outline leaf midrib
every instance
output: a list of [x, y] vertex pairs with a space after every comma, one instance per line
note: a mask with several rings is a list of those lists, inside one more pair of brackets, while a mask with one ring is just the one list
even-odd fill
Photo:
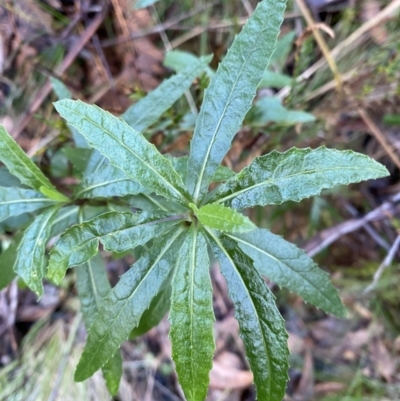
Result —
[[[86, 366], [89, 366], [99, 350], [105, 341], [109, 334], [114, 323], [119, 317], [125, 307], [130, 300], [136, 293], [148, 276], [152, 271], [155, 265], [159, 262], [162, 257], [169, 249], [172, 244], [183, 231], [183, 228], [177, 230], [175, 234], [170, 241], [166, 244], [164, 248], [157, 257], [156, 259], [148, 269], [146, 273], [129, 297], [128, 296], [116, 316], [112, 319], [108, 329], [98, 344], [96, 351], [92, 355], [88, 362], [87, 361]], [[108, 361], [108, 360], [103, 363], [103, 367]], [[131, 329], [136, 327], [136, 326]]]
[[99, 187], [100, 187], [116, 183], [124, 181], [133, 181], [133, 180], [127, 177], [123, 178], [122, 178], [110, 181], [106, 181], [101, 183], [96, 184], [86, 187], [85, 187], [74, 196], [77, 198], [86, 192], [90, 191]]
[[7, 205], [9, 205], [19, 203], [38, 203], [42, 202], [57, 203], [55, 200], [47, 198], [34, 198], [32, 199], [20, 199], [9, 201], [0, 202], [0, 206]]
[[[228, 195], [222, 198], [215, 200], [215, 203], [221, 203], [225, 202], [230, 199], [238, 196], [242, 194], [255, 188], [269, 185], [274, 184], [282, 180], [287, 179], [291, 179], [303, 175], [307, 175], [314, 174], [317, 172], [322, 172], [339, 170], [360, 170], [360, 168], [352, 167], [337, 168], [333, 167], [334, 168], [324, 168], [311, 170], [304, 172], [304, 171], [289, 175], [277, 178], [271, 178], [254, 185], [250, 186]], [[364, 168], [363, 170], [379, 171], [379, 168]], [[239, 180], [236, 178], [234, 179], [238, 182]]]
[[[179, 198], [183, 200], [184, 204], [187, 204], [187, 199], [181, 194], [179, 190], [178, 190], [155, 169], [149, 163], [145, 161], [137, 154], [130, 148], [120, 141], [118, 137], [115, 136], [109, 131], [94, 121], [80, 114], [67, 106], [62, 106], [68, 108], [68, 110], [76, 115], [81, 118], [96, 126], [101, 130], [105, 132], [136, 158], [144, 164], [148, 170], [150, 170], [156, 174], [163, 182], [167, 184], [168, 187], [172, 188], [173, 192], [177, 193]], [[117, 165], [113, 160], [109, 159], [110, 163], [119, 169], [122, 170], [121, 166]], [[130, 129], [132, 129], [124, 120], [120, 119], [120, 121], [124, 124]], [[93, 147], [97, 149], [102, 153], [94, 143], [95, 142], [91, 141]], [[73, 126], [79, 130], [79, 128], [77, 125], [70, 123]], [[127, 173], [123, 170], [126, 174], [130, 176], [130, 178], [135, 179], [131, 175]], [[136, 133], [141, 134], [134, 130], [133, 130]], [[176, 176], [180, 178], [179, 174]]]
[[194, 358], [193, 354], [194, 350], [193, 342], [194, 332], [193, 322], [194, 312], [194, 280], [195, 282], [194, 276], [196, 268], [195, 258], [196, 254], [196, 250], [197, 238], [198, 231], [197, 226], [194, 229], [194, 234], [192, 242], [192, 249], [190, 261], [191, 279], [189, 309], [190, 307], [190, 353], [191, 357], [190, 359], [191, 371], [191, 375], [192, 395], [196, 394], [195, 393], [194, 372], [195, 372], [194, 365]]
[[270, 351], [267, 345], [265, 338], [265, 333], [260, 322], [258, 315], [257, 309], [254, 304], [253, 299], [251, 295], [248, 290], [247, 286], [244, 282], [241, 274], [237, 270], [235, 263], [230, 256], [223, 245], [220, 241], [219, 238], [215, 237], [211, 230], [205, 227], [204, 227], [227, 257], [230, 261], [235, 270], [237, 275], [242, 283], [243, 288], [244, 288], [253, 307], [253, 310], [256, 311], [257, 321], [260, 331], [264, 334], [262, 340], [263, 340], [264, 348], [268, 355], [267, 362], [268, 360], [268, 368], [269, 372], [268, 377], [268, 384], [269, 392], [270, 394], [272, 389], [271, 380], [272, 373], [271, 362], [271, 358]]

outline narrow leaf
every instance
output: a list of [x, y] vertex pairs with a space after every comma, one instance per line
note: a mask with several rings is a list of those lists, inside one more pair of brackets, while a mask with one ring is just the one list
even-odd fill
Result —
[[[165, 66], [178, 72], [184, 71], [188, 69], [188, 66], [193, 66], [199, 63], [200, 58], [192, 53], [180, 50], [171, 50], [166, 53], [164, 60], [164, 66]], [[215, 74], [213, 70], [207, 65], [204, 69], [206, 74], [211, 77]], [[211, 61], [211, 56], [210, 59], [206, 58], [207, 61]]]
[[170, 78], [165, 80], [155, 89], [137, 103], [131, 106], [121, 117], [124, 120], [134, 129], [139, 132], [142, 132], [159, 119], [163, 113], [169, 109], [190, 87], [194, 79], [200, 75], [207, 67], [213, 56], [205, 56], [192, 61], [190, 64], [186, 64], [186, 68]]
[[15, 235], [11, 243], [7, 249], [0, 254], [0, 291], [4, 288], [9, 285], [16, 275], [13, 269], [14, 264], [17, 257], [17, 250], [21, 241], [23, 236], [23, 232], [22, 231]]
[[305, 252], [289, 242], [265, 229], [257, 229], [252, 232], [244, 234], [226, 234], [231, 238], [237, 242], [242, 250], [254, 261], [254, 265], [261, 275], [265, 276], [279, 285], [286, 288], [298, 294], [306, 301], [320, 308], [329, 313], [342, 317], [346, 316], [346, 311], [340, 299], [337, 291], [332, 284], [327, 273], [322, 270], [309, 258]]
[[181, 178], [172, 167], [171, 163], [160, 154], [154, 145], [150, 144], [141, 134], [133, 129], [121, 119], [116, 117], [94, 105], [89, 105], [79, 101], [63, 100], [55, 103], [56, 110], [72, 125], [78, 128], [92, 146], [97, 149], [108, 158], [113, 165], [124, 171], [127, 176], [152, 191], [160, 195], [184, 205], [187, 204], [188, 195]]
[[111, 395], [116, 396], [118, 392], [122, 376], [123, 376], [123, 361], [121, 351], [117, 350], [116, 354], [102, 367], [103, 376], [106, 382], [107, 388]]
[[[50, 77], [51, 84], [53, 89], [57, 96], [58, 100], [67, 99], [72, 99], [72, 95], [68, 88], [64, 84], [63, 82], [53, 77]], [[71, 133], [76, 146], [79, 148], [88, 148], [88, 144], [84, 137], [79, 133], [75, 127], [68, 125], [68, 127]]]
[[240, 325], [240, 335], [244, 343], [247, 357], [254, 375], [254, 380], [256, 387], [258, 400], [267, 401], [281, 401], [284, 397], [287, 379], [288, 361], [289, 351], [287, 347], [287, 335], [284, 322], [275, 304], [274, 297], [257, 271], [251, 267], [252, 261], [231, 241], [221, 240], [211, 233], [211, 243], [215, 254], [219, 261], [221, 271], [227, 282], [229, 296], [232, 300], [235, 308], [235, 315]]
[[73, 226], [64, 233], [51, 251], [48, 269], [48, 277], [56, 283], [59, 284], [63, 278], [67, 269], [85, 263], [98, 253], [99, 240], [103, 245], [106, 251], [121, 252], [143, 245], [152, 238], [161, 235], [179, 221], [177, 220], [171, 220], [171, 215], [163, 212], [153, 213], [144, 212], [133, 214], [129, 212], [122, 213], [118, 212], [109, 212], [101, 215], [89, 221], [79, 225]]
[[[189, 159], [187, 155], [182, 157], [169, 157], [170, 162], [174, 168], [182, 178], [186, 182], [188, 167], [188, 163]], [[222, 182], [232, 178], [235, 174], [230, 168], [220, 165], [217, 170], [211, 182]]]
[[179, 382], [188, 401], [201, 401], [206, 398], [209, 381], [209, 375], [212, 365], [212, 360], [215, 347], [213, 332], [214, 314], [212, 300], [212, 287], [210, 277], [207, 244], [204, 234], [193, 223], [180, 252], [179, 259], [172, 283], [171, 309], [169, 319], [171, 323], [170, 334], [172, 345], [172, 356], [176, 366]]
[[50, 235], [53, 221], [59, 210], [59, 206], [54, 206], [47, 209], [37, 216], [33, 222], [26, 230], [18, 248], [18, 253], [13, 270], [21, 277], [28, 287], [40, 297], [43, 295], [43, 285], [42, 280], [45, 275], [45, 246]]
[[286, 4], [285, 0], [265, 0], [260, 2], [240, 34], [235, 39], [228, 53], [220, 65], [206, 92], [191, 144], [187, 183], [190, 193], [193, 194], [195, 203], [202, 199], [205, 194], [218, 166], [229, 149], [232, 141], [253, 101], [259, 83], [274, 51]]
[[122, 197], [128, 195], [134, 195], [148, 191], [136, 182], [126, 176], [124, 172], [116, 168], [110, 164], [104, 163], [99, 169], [90, 175], [83, 179], [81, 183], [76, 188], [74, 192], [74, 199], [83, 198], [96, 198], [100, 197], [109, 198], [116, 196]]
[[182, 229], [178, 229], [171, 236], [158, 242], [134, 264], [132, 268], [122, 276], [117, 284], [109, 293], [102, 303], [94, 322], [89, 331], [86, 345], [75, 374], [75, 381], [82, 381], [91, 376], [113, 356], [124, 340], [128, 338], [130, 332], [138, 324], [143, 313], [149, 306], [153, 297], [157, 294], [164, 281], [168, 276], [176, 261], [181, 245]]
[[[94, 322], [94, 318], [100, 307], [102, 301], [111, 289], [103, 261], [100, 255], [98, 254], [88, 262], [76, 268], [76, 277], [77, 275], [76, 285], [81, 306], [81, 310], [86, 328], [89, 329]], [[118, 392], [119, 385], [122, 375], [122, 360], [121, 353], [118, 351], [103, 368], [103, 373], [107, 387], [112, 395]]]
[[[217, 204], [208, 204], [195, 211], [196, 216], [201, 223], [206, 226], [218, 230], [228, 232], [245, 232], [256, 229], [256, 227], [249, 218], [227, 207]], [[191, 204], [189, 205], [193, 206], [195, 205]]]
[[377, 162], [367, 156], [351, 151], [339, 151], [321, 147], [314, 150], [310, 149], [299, 149], [293, 148], [283, 153], [274, 151], [267, 155], [258, 157], [247, 167], [234, 177], [221, 185], [210, 201], [220, 203], [238, 210], [258, 205], [280, 204], [286, 201], [296, 201], [320, 194], [322, 190], [341, 184], [345, 185], [371, 179], [375, 179], [388, 175], [387, 169]]
[[[252, 126], [263, 126], [271, 122], [288, 125], [311, 122], [315, 121], [315, 117], [311, 114], [303, 111], [291, 110], [285, 108], [281, 103], [280, 99], [276, 97], [265, 97], [255, 103], [248, 116]], [[285, 83], [282, 87], [287, 86]]]
[[3, 126], [0, 125], [0, 159], [7, 167], [12, 174], [19, 178], [22, 183], [40, 192], [42, 187], [49, 189], [65, 198], [62, 194], [59, 194], [47, 178], [25, 153], [9, 134], [6, 131]]
[[149, 307], [143, 314], [137, 326], [131, 332], [129, 336], [131, 340], [140, 336], [148, 332], [152, 328], [157, 326], [164, 317], [170, 308], [171, 290], [171, 281], [170, 276], [163, 284], [161, 289], [159, 293], [153, 298]]
[[144, 8], [154, 4], [160, 0], [138, 0], [135, 4], [134, 9], [136, 10]]
[[51, 199], [45, 198], [42, 194], [30, 189], [24, 189], [16, 187], [0, 187], [0, 221], [3, 221], [12, 216], [17, 216], [28, 212], [32, 212], [51, 205], [55, 203], [55, 201]]

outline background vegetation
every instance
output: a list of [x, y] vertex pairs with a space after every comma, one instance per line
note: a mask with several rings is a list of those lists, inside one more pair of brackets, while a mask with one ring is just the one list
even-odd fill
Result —
[[[367, 154], [388, 167], [391, 177], [328, 192], [307, 201], [253, 210], [253, 220], [301, 246], [331, 274], [349, 311], [348, 319], [333, 318], [304, 303], [297, 297], [269, 283], [278, 298], [278, 305], [287, 323], [291, 361], [287, 400], [400, 400], [400, 371], [399, 260], [398, 183], [400, 160], [397, 150], [400, 132], [399, 85], [400, 58], [399, 1], [360, 1], [294, 0], [289, 3], [277, 50], [261, 85], [257, 99], [223, 163], [237, 171], [255, 157], [276, 148], [283, 151], [295, 145], [301, 147], [324, 145], [338, 149], [350, 149]], [[86, 155], [77, 155], [68, 129], [54, 110], [52, 103], [57, 97], [48, 78], [62, 82], [75, 97], [96, 104], [118, 115], [175, 71], [179, 70], [197, 56], [214, 54], [208, 71], [193, 83], [192, 88], [145, 135], [165, 153], [169, 152], [177, 156], [186, 154], [196, 114], [209, 78], [257, 1], [247, 0], [146, 1], [122, 0], [21, 0], [0, 0], [0, 122], [60, 189], [78, 181], [73, 165]], [[30, 400], [109, 399], [100, 373], [85, 383], [73, 383], [73, 374], [85, 337], [77, 312], [78, 302], [73, 286], [75, 275], [69, 274], [60, 289], [48, 284], [40, 301], [19, 283], [14, 282], [0, 293], [0, 400]], [[171, 364], [168, 322], [165, 318], [161, 325], [123, 347], [125, 374], [117, 400], [182, 400]], [[216, 355], [212, 372], [209, 400], [254, 400], [252, 381], [224, 281], [214, 266]], [[0, 224], [0, 270], [14, 252], [9, 246], [20, 220], [12, 219]], [[135, 255], [113, 255], [103, 252], [112, 285], [135, 259]], [[11, 178], [0, 168], [2, 186]], [[137, 11], [138, 2], [150, 6]]]

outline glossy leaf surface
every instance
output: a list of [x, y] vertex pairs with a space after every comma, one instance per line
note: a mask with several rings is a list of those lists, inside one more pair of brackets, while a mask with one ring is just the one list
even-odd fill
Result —
[[89, 221], [79, 225], [73, 226], [64, 233], [51, 251], [48, 269], [48, 277], [56, 283], [60, 283], [64, 276], [67, 269], [73, 266], [77, 266], [88, 261], [98, 253], [99, 241], [103, 244], [105, 250], [115, 252], [123, 252], [144, 244], [154, 237], [160, 235], [167, 230], [173, 225], [177, 223], [177, 220], [171, 220], [169, 214], [161, 212], [157, 213], [152, 213], [144, 212], [135, 214], [128, 212], [110, 212], [101, 215]]
[[[94, 318], [100, 307], [102, 301], [111, 289], [103, 261], [99, 253], [86, 263], [76, 268], [76, 285], [81, 306], [81, 310], [86, 328], [89, 329], [94, 322]], [[103, 374], [108, 388], [111, 394], [116, 394], [118, 390], [120, 381], [122, 376], [122, 359], [120, 351], [118, 351], [108, 362], [103, 368]]]
[[293, 148], [283, 153], [274, 151], [267, 155], [258, 157], [247, 167], [234, 177], [221, 185], [211, 200], [236, 209], [242, 209], [259, 205], [280, 204], [286, 201], [298, 201], [318, 194], [324, 189], [330, 188], [336, 185], [354, 183], [370, 179], [374, 179], [388, 175], [387, 169], [383, 166], [367, 156], [351, 151], [339, 151], [321, 147], [314, 150], [310, 149], [299, 149]]
[[43, 285], [42, 280], [45, 275], [45, 246], [50, 235], [53, 221], [59, 209], [59, 206], [54, 206], [45, 210], [39, 215], [35, 219], [25, 231], [22, 239], [19, 245], [17, 258], [14, 267], [14, 271], [21, 277], [28, 287], [40, 297], [43, 295]]
[[231, 209], [218, 204], [208, 204], [195, 211], [195, 215], [202, 224], [208, 227], [222, 231], [229, 232], [246, 232], [255, 229], [256, 227], [249, 218]]
[[108, 163], [104, 163], [92, 174], [84, 178], [80, 184], [76, 188], [74, 192], [74, 198], [96, 198], [101, 197], [108, 198], [116, 196], [122, 197], [128, 195], [132, 195], [147, 192], [147, 190], [131, 179], [127, 178], [124, 172]]
[[248, 255], [254, 261], [254, 265], [261, 275], [265, 276], [279, 285], [286, 288], [298, 294], [306, 301], [320, 308], [329, 313], [342, 317], [346, 316], [346, 311], [340, 299], [337, 291], [331, 282], [327, 273], [320, 269], [306, 253], [289, 242], [265, 229], [258, 229], [251, 232], [243, 234], [226, 234], [231, 238], [237, 241], [242, 251]]
[[0, 159], [7, 167], [12, 174], [19, 178], [22, 183], [42, 193], [42, 189], [47, 189], [47, 195], [51, 196], [57, 200], [69, 200], [57, 191], [47, 178], [25, 153], [9, 134], [6, 131], [3, 126], [0, 125]]
[[87, 139], [90, 144], [110, 160], [110, 163], [124, 171], [127, 176], [155, 193], [182, 204], [187, 205], [188, 194], [180, 177], [173, 168], [170, 162], [159, 153], [155, 146], [151, 144], [138, 132], [133, 129], [121, 119], [116, 117], [94, 105], [89, 105], [79, 101], [63, 100], [55, 103], [56, 110]]
[[257, 399], [264, 401], [282, 401], [286, 388], [289, 351], [287, 347], [287, 335], [284, 322], [275, 304], [274, 297], [257, 271], [253, 268], [251, 259], [242, 252], [233, 241], [221, 240], [211, 233], [211, 242], [214, 252], [220, 264], [220, 269], [227, 282], [229, 296], [233, 302], [235, 310], [235, 316], [239, 323], [240, 329], [240, 335], [245, 345], [246, 355], [252, 369], [257, 392]]
[[282, 21], [286, 2], [282, 0], [265, 0], [260, 2], [240, 34], [235, 39], [226, 56], [223, 60], [205, 93], [204, 100], [198, 117], [194, 134], [191, 144], [187, 184], [196, 204], [203, 198], [218, 166], [229, 149], [232, 141], [253, 101], [258, 85], [262, 78], [271, 56], [275, 49], [276, 41]]
[[169, 318], [171, 323], [170, 334], [172, 346], [172, 355], [177, 371], [179, 382], [188, 401], [201, 401], [206, 398], [209, 381], [209, 375], [212, 365], [212, 360], [215, 347], [213, 331], [214, 316], [212, 298], [212, 287], [210, 277], [207, 243], [204, 235], [193, 223], [181, 249], [176, 271], [172, 283], [171, 308]]
[[51, 199], [45, 198], [42, 194], [37, 192], [37, 191], [15, 187], [0, 187], [0, 221], [3, 221], [12, 216], [17, 216], [28, 212], [32, 212], [51, 205], [55, 203], [55, 201]]
[[152, 248], [139, 259], [128, 272], [121, 276], [120, 280], [103, 301], [94, 322], [89, 331], [86, 345], [75, 374], [75, 381], [83, 381], [92, 375], [112, 357], [120, 346], [128, 337], [132, 329], [137, 326], [143, 313], [149, 306], [154, 296], [158, 293], [160, 288], [174, 266], [181, 246], [182, 230], [178, 229], [168, 238], [154, 244]]
[[213, 57], [208, 56], [195, 59], [192, 63], [188, 63], [184, 69], [172, 77], [165, 80], [155, 89], [137, 103], [130, 107], [121, 117], [124, 120], [133, 128], [137, 131], [142, 132], [159, 119], [163, 113], [169, 109], [190, 87], [194, 79], [200, 75], [207, 67]]

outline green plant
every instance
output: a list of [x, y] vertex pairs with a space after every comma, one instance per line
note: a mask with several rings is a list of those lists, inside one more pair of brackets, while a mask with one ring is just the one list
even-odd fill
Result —
[[[274, 152], [256, 159], [237, 175], [220, 164], [252, 103], [258, 85], [274, 49], [285, 6], [285, 1], [263, 0], [236, 39], [206, 91], [193, 136], [189, 157], [175, 158], [164, 156], [140, 134], [172, 103], [164, 91], [168, 82], [142, 100], [119, 119], [95, 106], [67, 99], [56, 102], [55, 107], [72, 129], [76, 143], [95, 148], [70, 199], [59, 193], [2, 128], [0, 153], [2, 161], [23, 183], [35, 189], [4, 187], [0, 189], [2, 218], [42, 209], [20, 238], [14, 270], [39, 297], [43, 292], [42, 278], [46, 277], [57, 284], [61, 282], [68, 268], [76, 266], [78, 292], [88, 335], [87, 342], [75, 374], [76, 381], [84, 381], [102, 367], [110, 392], [116, 392], [122, 371], [119, 349], [124, 340], [141, 334], [158, 323], [169, 309], [170, 333], [173, 357], [181, 386], [188, 400], [203, 400], [206, 396], [214, 349], [212, 291], [209, 270], [209, 248], [218, 260], [227, 283], [252, 371], [259, 401], [281, 400], [285, 392], [288, 364], [287, 336], [283, 320], [262, 277], [266, 276], [329, 313], [344, 317], [345, 310], [328, 276], [301, 250], [265, 229], [259, 229], [239, 211], [257, 205], [279, 204], [288, 200], [297, 201], [320, 193], [323, 188], [386, 176], [386, 168], [364, 155], [327, 149], [291, 149], [284, 153]], [[145, 245], [147, 249], [112, 290], [97, 252], [100, 241], [105, 250], [120, 253]], [[71, 221], [61, 219], [60, 214], [72, 214], [78, 223], [65, 231], [51, 251], [47, 269], [44, 260], [44, 248], [56, 221], [60, 223], [52, 234], [64, 231]], [[177, 94], [186, 89], [177, 78], [172, 86]], [[207, 60], [203, 59], [195, 74], [206, 68]], [[223, 182], [209, 193], [209, 187], [212, 182]]]

